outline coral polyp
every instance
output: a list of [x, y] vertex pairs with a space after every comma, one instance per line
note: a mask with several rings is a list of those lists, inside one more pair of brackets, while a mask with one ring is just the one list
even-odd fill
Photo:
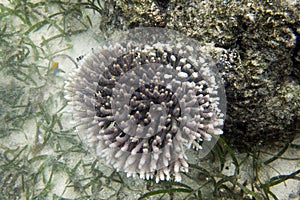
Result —
[[211, 150], [219, 135], [223, 133], [222, 129], [225, 113], [225, 96], [224, 87], [217, 71], [215, 64], [197, 42], [171, 30], [156, 28], [140, 28], [120, 33], [111, 38], [107, 43], [96, 49], [84, 58], [79, 68], [71, 77], [66, 86], [67, 92], [66, 98], [73, 107], [72, 112], [80, 136], [84, 144], [98, 156], [104, 158], [108, 164], [118, 170], [123, 171], [129, 176], [138, 176], [143, 179], [150, 179], [155, 177], [156, 181], [165, 180], [181, 181], [180, 172], [188, 172], [188, 159], [185, 152], [188, 149], [193, 148], [199, 151], [199, 157], [203, 157]]

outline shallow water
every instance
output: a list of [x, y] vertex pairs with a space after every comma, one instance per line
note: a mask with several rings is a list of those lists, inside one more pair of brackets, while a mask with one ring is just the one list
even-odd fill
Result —
[[[0, 138], [0, 199], [63, 199], [136, 199], [143, 197], [153, 199], [219, 199], [232, 199], [235, 192], [235, 198], [241, 198], [239, 191], [243, 191], [244, 196], [253, 196], [263, 199], [265, 194], [260, 193], [254, 188], [258, 185], [272, 192], [280, 199], [299, 199], [299, 184], [300, 153], [299, 148], [289, 147], [281, 157], [270, 163], [263, 163], [278, 153], [282, 149], [264, 149], [250, 154], [237, 152], [226, 145], [224, 141], [220, 142], [208, 156], [200, 160], [194, 151], [189, 151], [191, 171], [184, 175], [182, 183], [164, 182], [157, 184], [153, 181], [144, 181], [139, 179], [127, 178], [124, 173], [115, 171], [87, 151], [77, 135], [74, 125], [70, 123], [72, 116], [66, 102], [64, 86], [70, 75], [76, 69], [81, 57], [90, 52], [104, 41], [104, 33], [99, 30], [100, 16], [96, 13], [74, 4], [62, 3], [28, 3], [16, 1], [5, 1], [1, 4], [0, 21], [1, 28], [0, 37], [0, 109], [1, 113]], [[278, 175], [291, 175], [286, 177], [282, 177]]]

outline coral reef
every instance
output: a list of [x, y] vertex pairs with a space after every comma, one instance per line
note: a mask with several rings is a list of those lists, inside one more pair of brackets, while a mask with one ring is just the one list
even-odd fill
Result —
[[225, 1], [221, 0], [213, 1], [191, 0], [187, 1], [177, 0], [166, 1], [162, 0], [151, 1], [143, 0], [128, 1], [118, 0], [119, 9], [123, 11], [119, 13], [119, 18], [123, 20], [123, 27], [144, 26], [161, 26], [180, 31], [198, 40], [201, 44], [213, 43], [215, 47], [220, 47], [224, 49], [223, 53], [216, 54], [214, 58], [219, 59], [219, 67], [225, 81], [228, 104], [227, 118], [225, 124], [225, 138], [233, 144], [237, 144], [241, 147], [251, 146], [255, 144], [273, 141], [282, 141], [282, 139], [291, 139], [296, 131], [296, 122], [299, 118], [300, 92], [299, 86], [300, 68], [299, 56], [300, 46], [300, 20], [299, 1], [256, 1]]
[[92, 53], [84, 58], [79, 68], [68, 82], [66, 88], [68, 92], [66, 96], [73, 108], [71, 112], [74, 116], [75, 122], [82, 140], [89, 147], [99, 156], [103, 158], [116, 169], [126, 172], [128, 177], [138, 175], [143, 179], [150, 179], [156, 176], [156, 181], [173, 179], [181, 182], [180, 172], [188, 172], [187, 156], [185, 154], [186, 149], [193, 148], [199, 151], [199, 156], [205, 156], [211, 149], [216, 142], [219, 135], [223, 133], [222, 128], [224, 121], [226, 106], [225, 90], [220, 76], [218, 76], [216, 65], [196, 41], [174, 31], [160, 28], [141, 28], [132, 30], [126, 33], [120, 33], [109, 42], [98, 49], [94, 49]]

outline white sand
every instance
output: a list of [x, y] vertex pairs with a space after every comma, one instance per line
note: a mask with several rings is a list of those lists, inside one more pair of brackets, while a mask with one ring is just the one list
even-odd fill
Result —
[[[103, 40], [103, 35], [98, 28], [100, 19], [98, 15], [94, 15], [92, 11], [87, 11], [92, 20], [94, 26], [86, 32], [76, 35], [70, 37], [71, 41], [67, 41], [58, 39], [52, 42], [50, 47], [52, 52], [57, 52], [64, 48], [69, 44], [73, 45], [73, 49], [58, 53], [62, 56], [57, 56], [52, 60], [59, 62], [59, 68], [66, 73], [60, 72], [53, 77], [55, 83], [49, 84], [47, 91], [43, 91], [41, 95], [45, 99], [59, 91], [63, 90], [63, 81], [68, 79], [69, 75], [76, 67], [67, 56], [62, 55], [66, 54], [76, 61], [76, 58], [91, 52], [91, 49], [97, 47]], [[278, 159], [267, 166], [263, 166], [259, 174], [259, 180], [265, 181], [272, 177], [279, 175], [286, 175], [300, 169], [300, 160], [291, 161], [291, 160]], [[35, 146], [36, 122], [33, 120], [29, 120], [24, 127], [23, 134], [16, 133], [4, 139], [0, 139], [0, 144], [12, 148], [26, 145]], [[65, 188], [68, 184], [69, 178], [67, 174], [60, 170], [59, 172], [54, 174], [50, 194], [56, 194], [63, 197], [72, 199], [81, 195], [71, 187]], [[298, 195], [300, 188], [299, 180], [288, 180], [271, 188], [271, 190], [280, 200], [295, 199], [300, 199]], [[126, 178], [121, 172], [121, 175], [128, 187], [134, 189], [122, 188], [123, 199], [136, 199], [142, 194], [146, 192], [146, 182], [138, 179]], [[47, 38], [59, 33], [53, 28], [44, 27], [38, 31], [31, 33], [30, 37], [36, 45], [42, 43], [42, 36]], [[86, 164], [94, 160], [93, 156], [89, 154], [85, 155], [74, 153], [72, 157], [64, 158], [70, 166], [74, 166], [82, 159]], [[242, 184], [245, 179], [251, 182], [252, 176], [251, 171], [252, 165], [250, 159], [241, 169], [240, 181]], [[121, 188], [121, 184], [113, 183], [104, 187], [100, 194], [102, 198], [107, 198]], [[290, 149], [282, 156], [289, 158], [300, 158], [300, 150]], [[232, 163], [232, 161], [229, 157], [226, 164], [229, 168], [221, 172], [225, 175], [231, 175], [234, 171], [235, 167]], [[73, 127], [69, 123], [71, 116], [62, 111], [64, 128]], [[93, 175], [81, 167], [76, 171], [84, 178], [88, 178]], [[48, 147], [42, 150], [39, 154], [51, 155], [56, 156], [55, 150]], [[98, 168], [108, 175], [112, 172], [111, 168], [105, 166], [101, 161]], [[38, 64], [46, 66], [50, 64], [44, 60], [37, 61]], [[50, 168], [44, 173], [47, 178], [50, 174]], [[197, 187], [197, 185], [191, 185], [191, 187]], [[241, 158], [245, 155], [236, 156]], [[57, 100], [58, 106], [61, 102]], [[53, 106], [54, 113], [56, 106]], [[189, 181], [184, 179], [185, 182], [189, 183]], [[45, 185], [40, 181], [41, 186]], [[267, 156], [263, 156], [263, 160]], [[8, 1], [4, 1], [6, 4]]]

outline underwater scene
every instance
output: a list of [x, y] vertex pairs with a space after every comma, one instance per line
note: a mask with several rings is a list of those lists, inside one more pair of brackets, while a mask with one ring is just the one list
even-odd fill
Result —
[[0, 5], [0, 151], [0, 199], [107, 200], [260, 200], [300, 200], [300, 2], [296, 0], [268, 1], [191, 0], [1, 0]]

